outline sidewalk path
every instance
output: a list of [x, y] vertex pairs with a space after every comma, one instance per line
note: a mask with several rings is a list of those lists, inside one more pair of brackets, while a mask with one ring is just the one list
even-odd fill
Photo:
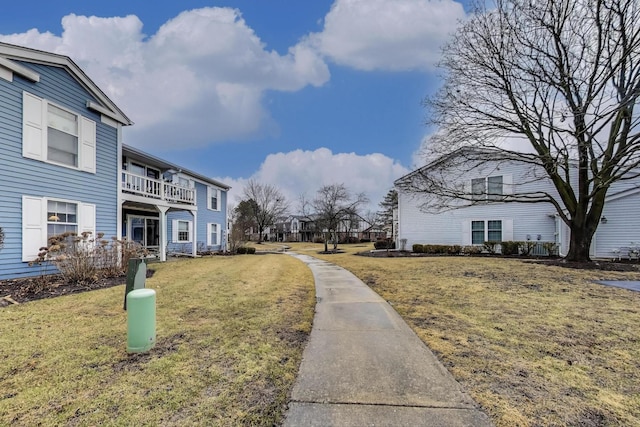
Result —
[[313, 326], [286, 416], [284, 426], [469, 426], [480, 427], [493, 425], [487, 416], [482, 412], [443, 366], [396, 312], [379, 296], [355, 276], [343, 268], [309, 256], [289, 253], [307, 264], [314, 274], [317, 302]]

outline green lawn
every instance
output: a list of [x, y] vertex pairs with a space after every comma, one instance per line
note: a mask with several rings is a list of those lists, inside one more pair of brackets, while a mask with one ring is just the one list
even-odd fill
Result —
[[312, 275], [303, 263], [283, 255], [246, 255], [242, 256], [193, 259], [151, 265], [156, 271], [146, 286], [157, 291], [157, 346], [148, 353], [131, 355], [126, 352], [126, 314], [122, 309], [124, 286], [29, 303], [0, 309], [0, 425], [251, 425], [273, 425], [281, 421], [285, 404], [299, 366], [304, 343], [311, 328], [315, 300]]

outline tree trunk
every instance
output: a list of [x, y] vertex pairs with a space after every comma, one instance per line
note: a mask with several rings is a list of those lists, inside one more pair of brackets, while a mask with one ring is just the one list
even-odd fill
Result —
[[565, 259], [572, 262], [590, 262], [590, 249], [595, 229], [591, 232], [587, 226], [573, 226], [571, 229], [570, 244], [568, 253]]

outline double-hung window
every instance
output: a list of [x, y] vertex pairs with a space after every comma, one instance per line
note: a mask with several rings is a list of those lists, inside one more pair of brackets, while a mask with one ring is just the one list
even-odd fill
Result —
[[499, 242], [503, 240], [503, 233], [502, 231], [503, 227], [502, 220], [475, 220], [471, 222], [471, 244], [476, 245], [482, 244], [486, 241], [490, 241]]
[[500, 176], [487, 177], [487, 198], [490, 200], [500, 200], [502, 195], [504, 194], [503, 187], [503, 178], [504, 177]]
[[492, 176], [485, 178], [471, 179], [471, 199], [475, 201], [482, 201], [486, 200], [497, 201], [502, 200], [504, 195], [512, 194], [511, 175], [503, 175], [499, 176]]
[[47, 200], [47, 238], [68, 232], [78, 233], [78, 206], [76, 203], [64, 202], [52, 200]]
[[208, 223], [209, 229], [207, 246], [216, 246], [220, 245], [220, 224], [212, 223]]
[[180, 242], [188, 242], [190, 241], [189, 230], [189, 222], [187, 221], [182, 221], [178, 220], [177, 223], [177, 241]]
[[208, 209], [210, 210], [219, 211], [220, 209], [220, 197], [221, 193], [219, 189], [212, 187], [207, 187], [207, 191]]
[[47, 160], [58, 163], [74, 167], [78, 167], [78, 155], [79, 151], [78, 138], [78, 116], [54, 105], [48, 103], [47, 116]]
[[81, 234], [85, 232], [95, 233], [96, 227], [96, 205], [73, 200], [58, 200], [51, 198], [22, 195], [22, 261], [27, 262], [33, 261], [37, 257], [41, 247], [46, 246], [49, 237], [67, 232]]
[[485, 197], [486, 191], [486, 183], [485, 178], [480, 178], [476, 179], [472, 179], [472, 200], [484, 200], [486, 196]]
[[471, 235], [472, 239], [471, 243], [474, 245], [479, 244], [483, 244], [485, 240], [485, 227], [484, 229], [485, 221], [472, 221], [471, 226]]
[[55, 164], [96, 174], [96, 122], [27, 92], [23, 92], [23, 157]]
[[494, 241], [498, 242], [502, 241], [502, 220], [488, 220], [487, 223], [487, 241]]

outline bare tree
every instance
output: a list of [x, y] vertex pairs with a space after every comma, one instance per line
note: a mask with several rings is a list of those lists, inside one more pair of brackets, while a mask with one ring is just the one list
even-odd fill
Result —
[[[473, 16], [461, 26], [444, 50], [443, 65], [446, 75], [444, 85], [434, 97], [425, 101], [430, 111], [428, 122], [439, 129], [428, 145], [428, 154], [442, 160], [431, 165], [433, 171], [440, 167], [444, 173], [416, 179], [412, 190], [425, 192], [440, 200], [442, 208], [453, 200], [475, 203], [473, 191], [452, 184], [444, 172], [456, 158], [447, 153], [464, 153], [465, 169], [482, 166], [487, 159], [519, 162], [527, 171], [527, 180], [545, 179], [553, 184], [553, 191], [517, 192], [525, 185], [514, 185], [515, 191], [500, 202], [551, 203], [572, 232], [567, 260], [589, 261], [589, 248], [600, 219], [608, 190], [614, 182], [637, 178], [640, 154], [639, 118], [636, 109], [640, 93], [640, 3], [636, 0], [497, 0], [494, 9], [478, 8]], [[463, 147], [476, 147], [480, 150], [459, 150]]]
[[305, 205], [312, 210], [309, 216], [314, 219], [316, 230], [321, 230], [324, 235], [325, 252], [328, 252], [328, 242], [333, 241], [333, 250], [336, 250], [338, 245], [338, 238], [337, 233], [341, 225], [346, 221], [351, 221], [355, 216], [359, 216], [359, 210], [363, 204], [367, 203], [368, 199], [363, 193], [352, 195], [347, 189], [344, 184], [332, 184], [321, 187], [317, 192], [315, 198]]
[[284, 216], [288, 209], [288, 203], [280, 191], [275, 186], [268, 184], [264, 184], [252, 179], [244, 186], [243, 193], [246, 201], [251, 201], [248, 205], [252, 216], [258, 229], [259, 236], [257, 241], [261, 243], [264, 231], [267, 227], [275, 225], [276, 221], [279, 217]]

